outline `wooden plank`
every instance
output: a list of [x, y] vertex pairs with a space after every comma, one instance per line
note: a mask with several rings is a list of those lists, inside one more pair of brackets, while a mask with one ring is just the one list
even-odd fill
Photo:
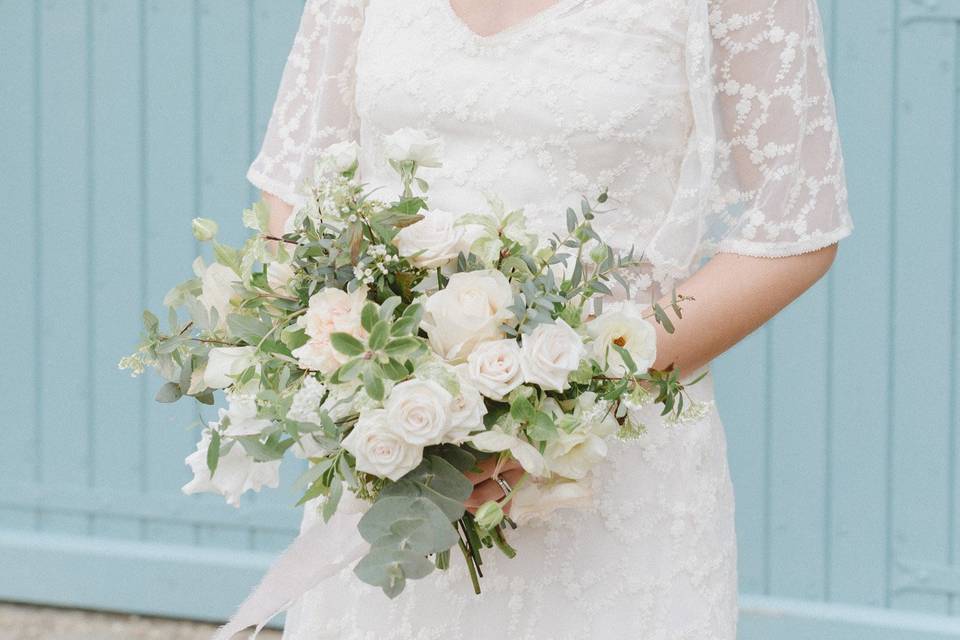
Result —
[[[40, 314], [37, 323], [41, 332], [37, 357], [41, 373], [38, 383], [40, 410], [40, 481], [54, 485], [88, 481], [90, 452], [90, 323], [89, 270], [91, 259], [90, 249], [89, 98], [87, 81], [88, 63], [89, 16], [84, 4], [73, 2], [44, 2], [41, 11], [40, 81], [43, 87], [39, 109], [42, 124], [40, 185], [43, 195], [36, 215], [40, 216], [42, 243], [38, 291]], [[47, 530], [79, 531], [87, 529], [87, 517], [44, 513], [40, 524]]]
[[[145, 97], [146, 149], [143, 167], [145, 199], [141, 207], [146, 232], [142, 248], [146, 277], [143, 303], [165, 319], [161, 304], [164, 294], [175, 284], [191, 276], [190, 264], [197, 252], [190, 230], [190, 220], [198, 214], [199, 173], [197, 163], [199, 128], [196, 66], [198, 41], [195, 29], [200, 4], [191, 0], [146, 3]], [[141, 453], [142, 489], [177, 497], [180, 487], [192, 477], [181, 461], [194, 450], [199, 433], [189, 425], [216, 415], [211, 409], [202, 413], [186, 402], [161, 406], [152, 401], [153, 393], [160, 383], [156, 376], [151, 376], [147, 402], [145, 447]], [[144, 533], [149, 540], [192, 544], [195, 538], [194, 526], [154, 521], [148, 525]]]
[[[945, 238], [952, 238], [951, 203], [954, 155], [952, 136], [954, 117], [955, 25], [935, 22], [914, 23], [900, 30], [898, 128], [895, 227], [895, 297], [893, 302], [894, 342], [892, 377], [893, 409], [893, 469], [892, 558], [945, 563], [949, 558], [950, 469], [949, 434], [950, 335], [952, 250]], [[921, 594], [893, 595], [892, 604], [899, 608], [945, 614], [948, 605], [945, 596]]]
[[[34, 478], [37, 468], [37, 388], [39, 368], [35, 350], [39, 337], [35, 283], [39, 276], [40, 219], [38, 208], [41, 195], [38, 179], [40, 122], [37, 103], [40, 90], [36, 37], [39, 25], [39, 10], [24, 11], [23, 4], [14, 0], [2, 0], [0, 4], [0, 58], [3, 62], [4, 98], [0, 102], [0, 148], [8, 150], [0, 155], [0, 191], [5, 194], [6, 206], [12, 214], [4, 217], [5, 236], [12, 240], [6, 243], [4, 272], [9, 282], [21, 284], [6, 289], [4, 307], [15, 312], [0, 314], [0, 339], [7, 362], [18, 364], [0, 367], [0, 388], [4, 389], [4, 411], [0, 423], [6, 441], [0, 451], [0, 482]], [[31, 528], [37, 516], [32, 509], [0, 509], [0, 527]]]
[[[833, 372], [830, 401], [828, 552], [825, 562], [829, 600], [882, 607], [886, 600], [887, 548], [886, 544], [887, 460], [886, 434], [889, 363], [888, 359], [890, 294], [886, 281], [893, 265], [890, 258], [893, 73], [893, 0], [878, 0], [871, 11], [865, 11], [862, 3], [839, 2], [835, 6], [834, 85], [850, 195], [850, 207], [856, 229], [850, 238], [843, 241], [830, 276], [831, 328], [830, 366]], [[871, 95], [871, 100], [863, 101], [862, 95]]]
[[769, 469], [767, 463], [768, 430], [767, 399], [769, 390], [767, 377], [768, 329], [764, 328], [752, 335], [722, 356], [711, 366], [715, 383], [718, 410], [725, 427], [728, 444], [728, 458], [737, 501], [738, 575], [741, 590], [750, 593], [766, 593], [768, 586], [767, 529], [768, 525], [767, 496]]
[[[96, 0], [93, 4], [91, 83], [93, 112], [90, 130], [91, 143], [93, 252], [92, 327], [92, 368], [102, 374], [95, 377], [91, 484], [96, 487], [133, 489], [139, 487], [146, 379], [132, 381], [128, 373], [115, 370], [119, 355], [131, 352], [140, 331], [141, 292], [145, 271], [140, 254], [143, 219], [139, 210], [143, 202], [141, 159], [143, 154], [141, 14], [139, 4], [123, 0]], [[94, 519], [95, 534], [138, 538], [142, 522], [134, 517], [103, 515]]]

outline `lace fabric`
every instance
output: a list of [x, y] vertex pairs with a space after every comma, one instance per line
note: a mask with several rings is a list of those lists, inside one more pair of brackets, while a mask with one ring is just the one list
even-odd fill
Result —
[[[642, 250], [647, 265], [632, 274], [633, 295], [644, 300], [690, 274], [718, 251], [773, 258], [811, 251], [834, 243], [851, 232], [842, 156], [816, 0], [566, 0], [494, 36], [479, 36], [463, 23], [445, 0], [308, 0], [283, 78], [263, 147], [248, 173], [252, 183], [295, 205], [300, 203], [299, 187], [324, 146], [347, 138], [361, 142], [360, 176], [372, 186], [398, 192], [399, 182], [381, 156], [382, 136], [402, 127], [424, 128], [445, 139], [444, 166], [424, 171], [432, 207], [457, 212], [485, 211], [487, 193], [499, 196], [508, 208], [524, 207], [531, 227], [540, 235], [565, 232], [564, 209], [607, 190], [611, 211], [597, 218], [597, 231], [616, 248]], [[392, 602], [345, 572], [304, 597], [289, 614], [286, 638], [398, 639], [511, 637], [544, 640], [591, 637], [662, 639], [733, 640], [736, 626], [736, 558], [733, 505], [723, 434], [709, 377], [695, 387], [702, 411], [680, 426], [651, 413], [643, 436], [611, 447], [610, 460], [594, 476], [594, 509], [562, 512], [548, 522], [518, 530], [510, 539], [521, 551], [515, 560], [491, 557], [484, 595], [476, 598], [461, 567], [428, 577]], [[353, 545], [356, 518], [343, 514], [330, 522], [330, 552]], [[305, 523], [317, 517], [308, 507]]]

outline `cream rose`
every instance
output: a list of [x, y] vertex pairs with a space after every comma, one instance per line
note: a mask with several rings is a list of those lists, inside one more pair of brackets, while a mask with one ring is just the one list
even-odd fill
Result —
[[298, 325], [304, 328], [309, 339], [307, 343], [291, 352], [297, 359], [301, 368], [328, 374], [333, 372], [350, 358], [333, 349], [330, 339], [331, 333], [342, 332], [362, 339], [366, 334], [362, 327], [360, 317], [363, 306], [366, 302], [367, 290], [364, 286], [351, 293], [347, 293], [338, 289], [326, 288], [311, 296], [306, 313], [298, 319]]
[[453, 397], [443, 386], [433, 380], [413, 379], [396, 385], [389, 394], [385, 406], [392, 430], [406, 442], [413, 445], [424, 446], [438, 444], [443, 441], [450, 426]]
[[626, 375], [627, 369], [621, 356], [612, 345], [616, 345], [626, 350], [641, 373], [653, 365], [656, 358], [656, 331], [653, 325], [643, 317], [642, 306], [632, 302], [623, 302], [612, 306], [587, 324], [587, 331], [592, 339], [591, 347], [592, 355], [600, 362], [606, 365], [608, 374], [614, 376]]
[[403, 128], [383, 138], [384, 154], [387, 158], [397, 162], [412, 161], [423, 167], [440, 167], [443, 150], [443, 144], [440, 138], [432, 137], [424, 131], [411, 128]]
[[472, 433], [484, 429], [483, 419], [487, 412], [483, 397], [475, 385], [471, 382], [465, 365], [460, 365], [456, 370], [459, 388], [458, 394], [454, 395], [450, 415], [450, 428], [446, 435], [445, 442], [460, 444], [467, 440]]
[[247, 393], [229, 393], [225, 395], [228, 403], [228, 409], [219, 409], [219, 415], [222, 423], [224, 418], [228, 418], [229, 422], [225, 432], [228, 436], [241, 436], [258, 435], [272, 424], [271, 420], [257, 417], [258, 410], [255, 395]]
[[[184, 460], [194, 473], [194, 478], [182, 487], [182, 492], [188, 495], [203, 492], [217, 493], [224, 496], [228, 504], [238, 508], [240, 496], [248, 490], [258, 491], [264, 486], [276, 488], [279, 484], [279, 474], [280, 460], [265, 462], [257, 462], [247, 455], [239, 443], [234, 442], [227, 452], [221, 454], [217, 466], [216, 472], [212, 478], [207, 464], [207, 453], [212, 439], [211, 429], [204, 430], [196, 451]], [[210, 427], [214, 428], [218, 425], [211, 422]]]
[[427, 298], [422, 326], [427, 333], [432, 347], [442, 357], [450, 361], [463, 361], [479, 343], [504, 337], [500, 326], [514, 316], [509, 308], [514, 297], [508, 280], [500, 271], [491, 270], [455, 273], [451, 276], [446, 288], [434, 293]]
[[415, 266], [428, 269], [442, 266], [457, 258], [462, 248], [465, 228], [456, 224], [457, 215], [441, 210], [430, 210], [423, 213], [423, 219], [400, 230], [393, 241], [400, 255], [408, 258]]
[[208, 388], [220, 389], [228, 387], [234, 382], [231, 376], [238, 376], [245, 370], [255, 364], [255, 358], [256, 348], [252, 346], [243, 346], [239, 347], [216, 347], [211, 349], [208, 354], [208, 360], [203, 373], [203, 382]]
[[570, 373], [578, 368], [586, 351], [580, 336], [563, 320], [558, 319], [552, 324], [540, 324], [529, 334], [523, 335], [522, 361], [525, 382], [536, 384], [545, 390], [564, 391], [569, 385], [568, 378]]
[[267, 280], [270, 287], [275, 291], [285, 294], [289, 293], [288, 285], [294, 276], [294, 270], [288, 263], [274, 262], [270, 262], [266, 264], [267, 272]]
[[230, 300], [234, 293], [234, 285], [241, 282], [236, 273], [230, 268], [219, 263], [213, 263], [205, 268], [201, 276], [201, 293], [198, 298], [209, 313], [214, 308], [217, 312], [217, 328], [225, 328], [228, 315], [230, 311]]
[[481, 343], [468, 356], [466, 366], [466, 376], [482, 394], [494, 400], [501, 401], [513, 390], [523, 383], [522, 354], [519, 344], [513, 338]]
[[361, 414], [353, 429], [342, 442], [342, 446], [355, 457], [357, 470], [396, 481], [417, 466], [422, 461], [422, 448], [408, 443], [390, 427], [390, 420], [385, 409], [376, 409]]

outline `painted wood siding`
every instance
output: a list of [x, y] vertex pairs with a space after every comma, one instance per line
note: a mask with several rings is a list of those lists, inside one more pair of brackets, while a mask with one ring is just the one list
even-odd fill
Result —
[[[137, 335], [139, 310], [157, 306], [169, 285], [185, 277], [197, 248], [187, 225], [196, 214], [218, 219], [228, 241], [242, 238], [238, 212], [256, 197], [243, 176], [262, 135], [303, 0], [0, 0], [0, 189], [4, 235], [0, 386], [4, 407], [0, 433], [0, 598], [210, 618], [225, 616], [296, 529], [295, 495], [283, 490], [263, 493], [238, 512], [212, 497], [182, 497], [178, 489], [190, 476], [180, 462], [196, 443], [197, 408], [153, 404], [156, 378], [132, 380], [115, 366]], [[843, 242], [837, 264], [827, 279], [715, 365], [737, 496], [744, 637], [853, 637], [960, 637], [960, 496], [958, 490], [960, 218], [960, 0], [819, 0], [826, 25], [856, 232]]]

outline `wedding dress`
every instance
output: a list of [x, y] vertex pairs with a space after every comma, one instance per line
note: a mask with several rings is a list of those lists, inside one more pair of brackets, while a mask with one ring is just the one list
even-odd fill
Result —
[[[564, 0], [490, 37], [475, 34], [445, 0], [308, 0], [262, 148], [247, 176], [255, 185], [295, 205], [302, 200], [297, 188], [312, 171], [313, 158], [329, 143], [353, 138], [363, 145], [359, 173], [367, 184], [398, 194], [399, 182], [382, 157], [382, 136], [404, 127], [422, 128], [444, 139], [444, 166], [421, 171], [430, 184], [429, 206], [456, 212], [487, 210], [486, 193], [497, 195], [509, 209], [523, 207], [529, 223], [541, 236], [564, 231], [566, 207], [608, 190], [610, 212], [598, 217], [597, 230], [616, 248], [641, 250], [649, 267], [632, 274], [633, 296], [644, 302], [687, 277], [717, 251], [771, 257], [802, 254], [834, 243], [851, 232], [842, 158], [816, 0]], [[652, 407], [645, 416], [646, 432], [638, 438], [616, 442], [592, 479], [592, 507], [563, 510], [507, 534], [519, 556], [509, 560], [493, 550], [485, 555], [483, 594], [474, 596], [462, 560], [454, 554], [450, 569], [412, 582], [395, 601], [355, 578], [348, 567], [300, 598], [288, 614], [285, 640], [568, 639], [733, 640], [737, 619], [734, 499], [727, 466], [724, 432], [714, 402], [710, 375], [690, 389], [697, 406], [681, 420], [662, 419]], [[325, 527], [331, 563], [356, 542], [356, 516], [341, 512]], [[316, 509], [306, 508], [304, 528], [317, 519]]]

